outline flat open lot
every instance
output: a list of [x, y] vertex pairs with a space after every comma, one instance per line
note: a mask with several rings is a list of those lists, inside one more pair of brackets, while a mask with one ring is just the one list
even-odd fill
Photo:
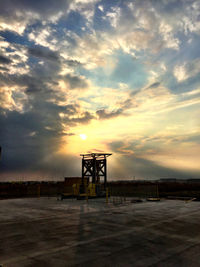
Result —
[[174, 200], [161, 200], [160, 202], [126, 203], [117, 205], [110, 203], [106, 204], [104, 200], [91, 200], [87, 203], [86, 201], [69, 200], [57, 201], [56, 198], [33, 198], [31, 199], [12, 199], [0, 201], [0, 264], [7, 267], [15, 267], [32, 266], [36, 267], [83, 266], [126, 266], [200, 266], [200, 202], [189, 202]]

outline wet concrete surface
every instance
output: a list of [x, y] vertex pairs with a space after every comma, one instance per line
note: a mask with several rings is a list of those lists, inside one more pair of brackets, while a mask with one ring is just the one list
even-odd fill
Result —
[[5, 267], [26, 267], [85, 266], [89, 267], [118, 266], [200, 266], [200, 202], [188, 202], [176, 200], [163, 200], [156, 202], [131, 203], [130, 201], [121, 204], [105, 203], [105, 199], [84, 201], [68, 200], [59, 201], [55, 198], [34, 198], [30, 199], [12, 199], [0, 201], [0, 263]]

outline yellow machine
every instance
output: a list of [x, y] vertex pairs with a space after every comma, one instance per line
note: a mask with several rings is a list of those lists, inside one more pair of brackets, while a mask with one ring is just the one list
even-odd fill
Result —
[[96, 185], [92, 183], [90, 183], [87, 188], [87, 195], [92, 197], [96, 197]]
[[108, 157], [113, 154], [107, 153], [90, 153], [86, 154], [81, 154], [82, 158], [82, 172], [81, 181], [74, 183], [72, 187], [72, 192], [70, 193], [62, 193], [61, 195], [61, 199], [68, 198], [72, 198], [76, 197], [78, 199], [92, 198], [99, 197], [108, 197], [107, 180], [107, 157]]
[[88, 197], [89, 198], [96, 197], [96, 185], [92, 183], [87, 184], [89, 185], [86, 184], [84, 185], [84, 189], [82, 193], [80, 189], [81, 185], [79, 184], [73, 184], [73, 196], [82, 199], [80, 198], [84, 198]]
[[73, 186], [73, 194], [74, 196], [78, 196], [79, 195], [80, 185], [81, 184], [73, 184], [72, 188]]
[[92, 198], [97, 196], [96, 191], [96, 185], [92, 183], [84, 183], [84, 186], [81, 185], [83, 184], [77, 183], [72, 185], [72, 189], [71, 192], [66, 193], [62, 193], [61, 195], [61, 199], [70, 198], [75, 198], [79, 199]]

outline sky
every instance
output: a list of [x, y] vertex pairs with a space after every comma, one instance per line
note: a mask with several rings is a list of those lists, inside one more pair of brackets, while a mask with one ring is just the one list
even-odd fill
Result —
[[101, 152], [113, 153], [108, 159], [108, 176], [109, 180], [120, 179], [154, 179], [171, 177], [180, 178], [200, 178], [200, 48], [200, 1], [184, 0], [137, 0], [133, 1], [119, 0], [112, 1], [82, 0], [0, 0], [0, 144], [2, 148], [2, 156], [0, 162], [0, 181], [12, 179], [60, 179], [66, 176], [81, 176], [81, 160], [80, 153]]

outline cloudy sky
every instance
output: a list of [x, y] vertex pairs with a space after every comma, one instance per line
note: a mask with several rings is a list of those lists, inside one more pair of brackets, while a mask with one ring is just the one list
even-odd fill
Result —
[[148, 179], [168, 177], [187, 178], [200, 178], [200, 6], [200, 1], [184, 0], [137, 0], [133, 1], [59, 0], [0, 0], [0, 144], [3, 150], [0, 163], [1, 179], [53, 178], [57, 179], [64, 176], [81, 175], [81, 162], [80, 153], [89, 152], [109, 152], [114, 154], [108, 160], [109, 179], [137, 178]]

